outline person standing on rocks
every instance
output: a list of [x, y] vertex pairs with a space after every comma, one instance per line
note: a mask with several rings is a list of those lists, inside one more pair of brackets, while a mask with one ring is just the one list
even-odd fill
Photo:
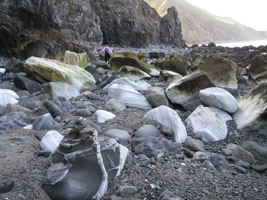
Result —
[[106, 46], [98, 53], [100, 54], [105, 52], [105, 62], [108, 62], [113, 53], [109, 46], [108, 45], [104, 45]]

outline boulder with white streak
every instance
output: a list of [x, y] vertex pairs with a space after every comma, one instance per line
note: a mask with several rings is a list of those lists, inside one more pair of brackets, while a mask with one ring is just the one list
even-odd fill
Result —
[[227, 91], [221, 88], [215, 87], [210, 87], [212, 88], [207, 88], [202, 90], [201, 89], [199, 93], [200, 99], [203, 103], [209, 106], [212, 106], [226, 111], [229, 113], [234, 113], [236, 112], [238, 108], [238, 104], [236, 99]]
[[126, 104], [126, 106], [138, 108], [143, 109], [151, 109], [151, 106], [144, 96], [140, 93], [131, 87], [126, 85], [112, 84], [108, 89], [108, 96], [114, 99], [116, 99], [121, 101]]
[[142, 91], [148, 89], [146, 88], [150, 87], [150, 85], [144, 81], [140, 81], [136, 82], [133, 80], [127, 77], [121, 77], [123, 78], [116, 79], [106, 86], [105, 85], [104, 89], [108, 89], [110, 86], [114, 84], [123, 85], [129, 86], [135, 89], [136, 90]]
[[172, 130], [174, 139], [174, 141], [178, 143], [182, 143], [186, 140], [187, 136], [187, 132], [183, 123], [178, 114], [172, 109], [166, 106], [163, 105], [153, 109], [147, 113], [146, 113], [144, 117], [147, 118], [154, 120], [160, 123], [166, 127]]
[[186, 119], [186, 123], [193, 128], [193, 132], [201, 137], [203, 141], [207, 143], [209, 142], [213, 142], [225, 139], [227, 135], [228, 130], [227, 129], [226, 123], [219, 115], [214, 112], [210, 111], [209, 108], [208, 108], [201, 105]]
[[267, 83], [262, 83], [264, 84], [257, 85], [255, 88], [251, 89], [245, 97], [239, 100], [239, 108], [237, 112], [233, 115], [233, 117], [237, 125], [237, 128], [240, 129], [248, 127], [257, 130], [261, 130], [259, 129], [266, 130], [267, 128], [267, 121], [266, 117], [267, 113]]
[[73, 128], [62, 140], [58, 148], [52, 156], [50, 161], [51, 165], [47, 171], [43, 180], [42, 187], [51, 199], [71, 199], [75, 200], [88, 199], [100, 199], [107, 191], [109, 181], [113, 181], [115, 177], [119, 176], [120, 173], [124, 166], [128, 153], [128, 149], [125, 147], [117, 143], [115, 139], [103, 137], [99, 138], [98, 137], [96, 130], [88, 126]]

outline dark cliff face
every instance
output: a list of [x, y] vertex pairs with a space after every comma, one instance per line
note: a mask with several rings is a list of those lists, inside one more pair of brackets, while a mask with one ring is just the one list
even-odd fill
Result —
[[142, 0], [107, 0], [75, 0], [77, 1], [65, 0], [0, 0], [0, 42], [0, 55], [13, 56], [26, 58], [32, 55], [38, 56], [51, 57], [55, 56], [59, 51], [70, 50], [78, 52], [85, 50], [92, 45], [98, 45], [107, 43], [113, 45], [140, 47], [146, 46], [150, 43], [155, 44], [165, 44], [183, 47], [184, 43], [181, 37], [180, 31], [181, 27], [178, 19], [174, 12], [169, 13], [168, 16], [162, 19], [157, 12]]
[[4, 42], [0, 42], [0, 54], [3, 55], [14, 56], [26, 58], [32, 55], [49, 57], [54, 55], [59, 52], [66, 49], [74, 50], [78, 50], [92, 42], [99, 43], [102, 41], [102, 34], [100, 28], [98, 16], [93, 12], [89, 2], [81, 0], [72, 1], [68, 0], [63, 1], [49, 0], [2, 0], [0, 3], [0, 16], [1, 20], [0, 25], [0, 40]]

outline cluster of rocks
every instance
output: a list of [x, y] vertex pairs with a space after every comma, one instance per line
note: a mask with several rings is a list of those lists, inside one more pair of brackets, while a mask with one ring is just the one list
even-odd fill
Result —
[[[266, 55], [260, 54], [253, 58], [246, 74], [239, 74], [238, 65], [233, 61], [215, 54], [191, 59], [197, 53], [193, 50], [187, 54], [174, 54], [166, 59], [154, 59], [150, 64], [146, 60], [157, 57], [155, 53], [151, 53], [151, 58], [147, 58], [144, 54], [127, 51], [114, 52], [109, 64], [97, 59], [89, 59], [87, 53], [79, 54], [66, 51], [62, 57], [57, 57], [57, 60], [30, 56], [25, 62], [13, 59], [6, 63], [2, 75], [0, 102], [1, 107], [0, 130], [4, 131], [20, 128], [36, 131], [36, 135], [40, 140], [40, 150], [37, 155], [42, 156], [49, 156], [49, 167], [43, 178], [42, 187], [51, 199], [101, 199], [105, 194], [112, 199], [136, 199], [144, 197], [138, 185], [131, 185], [127, 182], [114, 191], [113, 181], [121, 180], [120, 174], [125, 170], [137, 169], [140, 160], [152, 171], [157, 168], [155, 163], [171, 159], [167, 155], [175, 156], [174, 163], [181, 159], [199, 163], [207, 169], [213, 171], [226, 167], [244, 175], [252, 170], [263, 174], [267, 169], [267, 155], [266, 142], [245, 141], [235, 144], [230, 140], [234, 131], [252, 132], [266, 138], [267, 122], [266, 116], [267, 104], [267, 84], [264, 80], [266, 70]], [[173, 188], [155, 183], [150, 183], [150, 190], [160, 192], [159, 196], [145, 196], [154, 199], [183, 199], [174, 194]], [[252, 89], [244, 96], [239, 96], [240, 76], [248, 76], [253, 79]], [[10, 192], [14, 184], [4, 180], [0, 189], [0, 193]], [[220, 145], [220, 151], [215, 152], [210, 149], [215, 143], [226, 140], [228, 144]], [[238, 127], [233, 129], [234, 123]], [[162, 57], [158, 52], [158, 58]], [[183, 169], [178, 167], [179, 172]]]

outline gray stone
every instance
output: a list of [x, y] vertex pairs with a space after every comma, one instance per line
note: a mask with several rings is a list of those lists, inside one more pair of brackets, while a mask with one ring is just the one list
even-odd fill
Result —
[[145, 125], [141, 127], [135, 132], [135, 136], [138, 137], [158, 137], [160, 136], [160, 132], [155, 126], [148, 124]]
[[205, 152], [204, 145], [204, 143], [202, 141], [188, 137], [185, 142], [184, 145], [187, 148], [195, 152], [199, 151], [204, 152]]
[[147, 99], [152, 106], [154, 108], [162, 105], [169, 106], [169, 101], [166, 96], [165, 93], [164, 89], [159, 87], [150, 87], [146, 90], [147, 98]]
[[217, 168], [218, 167], [227, 165], [228, 163], [224, 156], [220, 154], [213, 153], [211, 154], [209, 159], [212, 164]]
[[182, 146], [181, 144], [172, 142], [164, 138], [148, 137], [150, 138], [140, 138], [132, 139], [132, 147], [135, 153], [138, 154], [144, 154], [150, 158], [155, 157], [153, 158], [158, 158], [164, 155], [165, 152], [167, 152], [181, 148]]
[[63, 110], [57, 105], [50, 101], [45, 101], [44, 104], [45, 107], [54, 119], [55, 117], [59, 116], [62, 116], [63, 114]]
[[104, 131], [104, 136], [116, 139], [119, 142], [125, 142], [130, 140], [131, 138], [130, 133], [129, 135], [128, 131], [117, 129], [113, 129], [109, 130], [105, 132]]
[[260, 173], [263, 173], [267, 171], [267, 164], [259, 165], [261, 164], [254, 164], [253, 166], [252, 164], [252, 169]]
[[39, 101], [33, 101], [28, 103], [27, 103], [25, 107], [31, 110], [34, 110], [38, 108], [41, 104], [41, 102]]
[[85, 117], [89, 117], [93, 115], [93, 113], [88, 109], [77, 109], [79, 110], [75, 110], [73, 114], [77, 116]]
[[12, 189], [14, 186], [14, 181], [10, 180], [6, 181], [2, 182], [1, 180], [0, 185], [0, 194], [7, 193], [12, 190]]
[[237, 146], [234, 151], [233, 150], [232, 156], [234, 156], [244, 161], [249, 163], [253, 163], [255, 160], [255, 156], [254, 158], [253, 154], [239, 146]]
[[182, 198], [178, 196], [177, 196], [171, 192], [167, 189], [159, 196], [158, 200], [183, 200], [183, 198]]
[[209, 159], [210, 157], [207, 153], [201, 152], [197, 152], [193, 154], [193, 160], [198, 160], [202, 162]]
[[250, 164], [247, 162], [240, 160], [239, 159], [236, 163], [236, 165], [237, 165], [246, 169], [249, 169], [250, 168]]
[[244, 142], [241, 146], [241, 147], [250, 152], [254, 155], [256, 159], [265, 163], [267, 163], [267, 148], [257, 144], [256, 142], [251, 141], [248, 141]]
[[57, 130], [61, 128], [61, 125], [57, 123], [49, 113], [45, 114], [41, 116], [34, 120], [33, 125], [33, 129], [36, 130]]
[[27, 126], [30, 121], [28, 117], [25, 113], [21, 112], [16, 112], [12, 113], [9, 113], [0, 117], [0, 130], [7, 130], [16, 127], [22, 127]]
[[6, 114], [14, 112], [22, 112], [26, 114], [27, 115], [31, 115], [33, 112], [27, 108], [24, 107], [17, 104], [7, 104], [4, 114]]
[[133, 195], [138, 192], [138, 189], [134, 186], [120, 186], [118, 190], [117, 189], [116, 194], [121, 196], [123, 197], [127, 197]]
[[110, 99], [110, 100], [106, 102], [105, 107], [109, 110], [115, 110], [117, 112], [121, 112], [125, 110], [126, 108], [125, 102], [124, 104], [122, 101], [115, 99]]
[[205, 160], [203, 163], [204, 166], [209, 170], [216, 171], [216, 169], [212, 163], [208, 160]]
[[16, 87], [21, 89], [29, 91], [31, 94], [35, 92], [41, 91], [41, 84], [36, 81], [33, 80], [25, 76], [17, 75], [14, 79], [14, 83]]

